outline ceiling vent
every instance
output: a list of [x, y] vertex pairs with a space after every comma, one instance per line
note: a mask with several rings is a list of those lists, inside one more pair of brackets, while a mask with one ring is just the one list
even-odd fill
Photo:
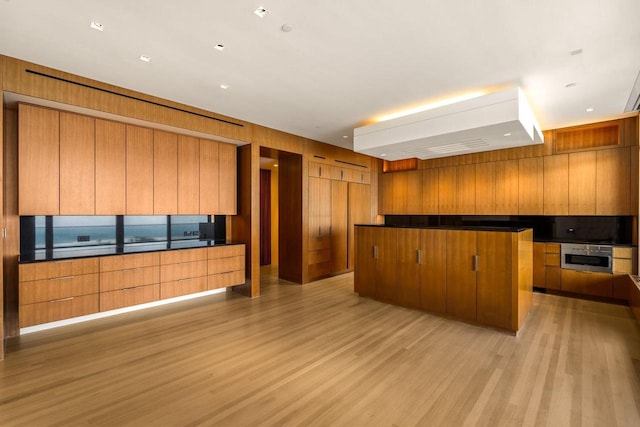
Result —
[[389, 160], [398, 160], [414, 157], [426, 159], [523, 146], [543, 143], [543, 136], [523, 93], [518, 87], [505, 90], [444, 106], [354, 129], [354, 151]]

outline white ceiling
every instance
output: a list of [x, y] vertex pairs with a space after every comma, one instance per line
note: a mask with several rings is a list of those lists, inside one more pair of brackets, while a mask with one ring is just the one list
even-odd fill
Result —
[[[352, 148], [353, 129], [384, 113], [470, 91], [518, 86], [524, 90], [543, 130], [595, 121], [623, 113], [640, 69], [640, 0], [446, 0], [325, 0], [321, 1], [297, 0], [234, 1], [212, 0], [169, 1], [161, 0], [0, 0], [0, 53], [328, 143]], [[260, 5], [271, 12], [261, 19], [252, 13]], [[103, 33], [88, 27], [93, 19], [104, 25]], [[149, 64], [137, 59], [143, 54], [153, 58]], [[223, 53], [212, 48], [217, 42], [225, 46]], [[292, 32], [282, 32], [283, 23], [294, 27]], [[231, 86], [226, 91], [219, 88], [221, 83]]]

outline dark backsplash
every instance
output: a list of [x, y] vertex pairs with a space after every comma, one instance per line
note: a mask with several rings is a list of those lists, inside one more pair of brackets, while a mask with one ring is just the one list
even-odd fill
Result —
[[493, 216], [423, 215], [386, 215], [385, 220], [385, 225], [394, 226], [484, 226], [533, 228], [535, 241], [579, 242], [615, 244], [632, 244], [633, 217], [629, 216]]

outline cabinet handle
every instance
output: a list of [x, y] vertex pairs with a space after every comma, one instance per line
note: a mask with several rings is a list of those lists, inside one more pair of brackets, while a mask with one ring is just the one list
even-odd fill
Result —
[[139, 287], [137, 286], [133, 286], [131, 287], [123, 288], [122, 290], [124, 291], [128, 291], [133, 290]]
[[344, 171], [341, 170], [341, 181], [344, 177]]
[[475, 271], [477, 272], [479, 268], [478, 266], [479, 264], [479, 257], [478, 255], [474, 255], [473, 258], [473, 271]]
[[61, 280], [70, 279], [76, 276], [73, 275], [68, 275], [70, 276], [66, 276], [50, 278], [49, 280], [53, 281], [56, 280]]
[[129, 269], [124, 269], [123, 272], [127, 272], [140, 270], [140, 268], [127, 268]]
[[417, 264], [421, 265], [422, 263], [422, 252], [419, 248], [417, 251]]
[[322, 167], [319, 167], [319, 177], [322, 177]]
[[177, 282], [182, 282], [190, 280], [190, 278], [180, 278], [182, 279], [178, 279]]
[[374, 245], [373, 248], [373, 258], [376, 259], [378, 258], [378, 250], [377, 245]]
[[69, 301], [74, 299], [74, 297], [65, 297], [67, 298], [63, 298], [51, 300], [48, 302], [53, 303], [60, 302]]

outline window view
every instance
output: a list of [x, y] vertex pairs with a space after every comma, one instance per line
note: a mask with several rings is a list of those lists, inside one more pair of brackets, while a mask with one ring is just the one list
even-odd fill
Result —
[[162, 242], [167, 241], [167, 216], [124, 216], [124, 244], [133, 243]]
[[[53, 233], [53, 248], [60, 248], [86, 246], [116, 245], [116, 220], [115, 216], [54, 216], [52, 229]], [[45, 217], [36, 217], [36, 246], [40, 248], [40, 235], [42, 235], [42, 246], [44, 249], [44, 231]]]
[[188, 215], [181, 215], [177, 216], [171, 216], [171, 241], [199, 239], [200, 235], [199, 230], [199, 224], [202, 223], [208, 222], [208, 215], [202, 215], [192, 216]]
[[35, 216], [35, 249], [45, 249], [46, 241], [45, 216]]

